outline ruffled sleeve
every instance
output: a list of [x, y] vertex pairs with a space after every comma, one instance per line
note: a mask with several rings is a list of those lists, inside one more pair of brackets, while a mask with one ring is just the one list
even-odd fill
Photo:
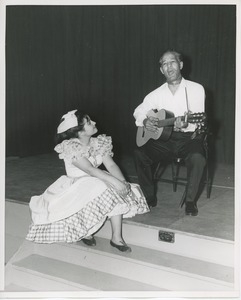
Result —
[[109, 136], [107, 136], [104, 134], [97, 136], [97, 147], [96, 152], [102, 156], [109, 155], [112, 157], [114, 156], [113, 151], [112, 138]]
[[69, 140], [65, 140], [61, 143], [57, 145], [56, 146], [54, 149], [59, 155], [60, 160], [61, 159], [64, 159], [70, 161], [74, 160], [72, 159], [77, 159], [80, 157], [86, 157], [88, 158], [90, 156], [89, 149], [85, 148], [83, 150], [83, 148], [79, 142], [78, 139], [73, 139]]

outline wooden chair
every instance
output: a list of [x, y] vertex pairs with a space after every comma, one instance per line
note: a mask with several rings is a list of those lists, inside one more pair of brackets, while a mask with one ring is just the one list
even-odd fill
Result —
[[[179, 176], [180, 168], [185, 165], [184, 163], [184, 159], [177, 157], [171, 162], [171, 171], [172, 177], [173, 178], [169, 179], [162, 178], [162, 175], [165, 169], [161, 163], [158, 163], [158, 164], [154, 172], [154, 180], [158, 181], [162, 181], [170, 183], [172, 183], [173, 187], [173, 191], [176, 192], [177, 190], [177, 185], [179, 184], [187, 186], [187, 177], [188, 176], [184, 177]], [[206, 133], [204, 137], [204, 145], [206, 160], [206, 164], [204, 172], [204, 178], [203, 182], [206, 186], [206, 192], [207, 198], [210, 198], [211, 190], [211, 180], [210, 175], [208, 157], [209, 159], [208, 151], [209, 153], [208, 144], [208, 133]], [[182, 197], [180, 202], [180, 206], [182, 207], [185, 201], [186, 193], [186, 188], [185, 190]]]

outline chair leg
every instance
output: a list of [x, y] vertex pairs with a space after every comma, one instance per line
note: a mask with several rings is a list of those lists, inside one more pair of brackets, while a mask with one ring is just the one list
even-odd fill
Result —
[[180, 166], [179, 161], [176, 162], [176, 164], [173, 160], [172, 165], [172, 173], [173, 187], [173, 191], [176, 192], [177, 188], [177, 184], [179, 172]]
[[208, 200], [210, 198], [211, 190], [211, 179], [210, 179], [208, 167], [207, 166], [206, 173], [206, 191]]
[[176, 181], [175, 183], [176, 179], [176, 172], [174, 162], [172, 162], [172, 176], [173, 190], [174, 191], [176, 192]]
[[211, 180], [209, 172], [208, 154], [207, 148], [207, 144], [205, 144], [206, 156], [206, 166], [204, 172], [206, 172], [205, 176], [205, 180], [204, 182], [206, 185], [206, 194], [208, 199], [210, 198], [211, 190]]
[[208, 137], [208, 133], [207, 133], [204, 139], [204, 147], [206, 155], [206, 178], [205, 180], [207, 197], [208, 199], [210, 198], [211, 190], [211, 180], [209, 172], [209, 158], [208, 147], [208, 143], [207, 139]]
[[186, 185], [183, 195], [179, 204], [180, 207], [182, 208], [185, 202], [187, 190], [187, 186]]

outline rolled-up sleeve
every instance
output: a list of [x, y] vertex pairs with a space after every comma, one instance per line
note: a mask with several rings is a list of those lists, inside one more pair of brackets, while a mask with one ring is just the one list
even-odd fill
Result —
[[143, 101], [134, 111], [133, 115], [136, 120], [135, 122], [136, 126], [143, 126], [143, 122], [145, 118], [146, 120], [147, 114], [150, 110], [151, 110], [156, 108], [155, 101], [153, 98], [148, 95], [148, 96], [145, 97]]
[[143, 126], [143, 122], [146, 117], [146, 112], [144, 108], [143, 107], [143, 103], [139, 105], [135, 110], [133, 115], [135, 119], [135, 122], [136, 126]]

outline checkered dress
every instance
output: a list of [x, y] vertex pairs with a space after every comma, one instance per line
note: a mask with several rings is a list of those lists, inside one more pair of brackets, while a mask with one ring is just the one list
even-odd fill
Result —
[[[106, 219], [116, 215], [122, 214], [124, 218], [130, 218], [137, 214], [142, 214], [149, 211], [145, 198], [140, 188], [137, 184], [131, 184], [132, 191], [130, 195], [124, 198], [118, 194], [116, 190], [93, 177], [78, 173], [76, 178], [68, 176], [68, 171], [71, 170], [73, 176], [73, 170], [79, 172], [79, 169], [75, 170], [69, 159], [71, 151], [76, 156], [76, 152], [71, 144], [71, 150], [67, 147], [60, 155], [65, 161], [67, 169], [67, 177], [63, 176], [51, 185], [42, 195], [32, 197], [30, 204], [33, 222], [30, 226], [26, 239], [38, 243], [44, 243], [65, 242], [70, 243], [78, 241], [96, 232], [102, 226]], [[92, 140], [92, 148], [93, 145], [102, 151], [95, 151], [91, 148], [91, 155], [88, 154], [88, 159], [97, 165], [101, 162], [100, 157], [107, 153], [112, 154], [111, 138], [101, 136], [101, 138]], [[73, 145], [79, 155], [80, 153], [78, 145]], [[100, 148], [100, 140], [102, 146]], [[93, 153], [96, 154], [93, 158]]]

